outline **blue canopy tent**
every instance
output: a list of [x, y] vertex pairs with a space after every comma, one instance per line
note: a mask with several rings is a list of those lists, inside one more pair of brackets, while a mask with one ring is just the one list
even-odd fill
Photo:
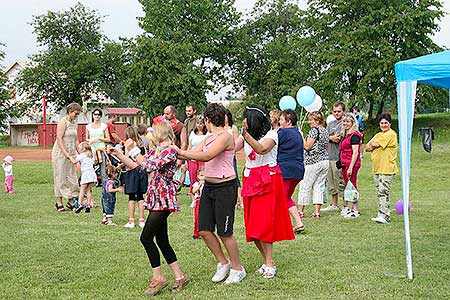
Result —
[[400, 167], [402, 186], [406, 252], [407, 274], [409, 279], [413, 279], [412, 261], [411, 250], [408, 207], [410, 198], [410, 161], [412, 130], [417, 83], [450, 89], [450, 50], [441, 52], [399, 62], [395, 64], [395, 72], [397, 83], [398, 122], [399, 126], [400, 154]]

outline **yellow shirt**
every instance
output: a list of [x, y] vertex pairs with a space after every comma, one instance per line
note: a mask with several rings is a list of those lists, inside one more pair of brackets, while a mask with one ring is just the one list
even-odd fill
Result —
[[389, 131], [377, 133], [371, 140], [377, 142], [380, 146], [372, 151], [371, 157], [372, 161], [372, 172], [375, 174], [384, 174], [389, 175], [398, 173], [397, 158], [398, 148], [397, 135], [395, 131], [391, 129], [387, 130]]

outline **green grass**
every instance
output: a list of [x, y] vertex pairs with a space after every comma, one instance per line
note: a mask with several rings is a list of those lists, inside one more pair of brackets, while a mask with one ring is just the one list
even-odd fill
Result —
[[[417, 141], [412, 146], [411, 187], [412, 208], [411, 213], [411, 236], [415, 280], [406, 280], [404, 236], [402, 218], [394, 212], [391, 225], [374, 224], [369, 219], [377, 214], [377, 200], [370, 172], [370, 157], [365, 155], [359, 178], [362, 217], [354, 220], [345, 220], [334, 213], [324, 214], [320, 220], [305, 218], [307, 230], [294, 240], [275, 244], [274, 255], [279, 272], [274, 280], [266, 280], [253, 274], [262, 262], [254, 245], [245, 242], [242, 210], [238, 210], [235, 226], [242, 261], [249, 274], [240, 285], [227, 286], [211, 283], [210, 278], [215, 270], [215, 261], [202, 241], [192, 239], [192, 214], [185, 188], [180, 199], [183, 211], [169, 218], [170, 238], [182, 267], [192, 281], [185, 290], [176, 295], [167, 290], [157, 297], [163, 299], [357, 299], [450, 299], [450, 287], [449, 224], [450, 163], [448, 143], [435, 143], [432, 154], [425, 153]], [[143, 294], [151, 274], [149, 263], [139, 240], [140, 229], [128, 230], [120, 226], [115, 228], [98, 225], [101, 219], [101, 208], [93, 209], [91, 214], [56, 213], [54, 207], [51, 162], [15, 162], [14, 167], [16, 195], [0, 194], [0, 299], [148, 299]], [[127, 221], [126, 196], [119, 195], [115, 222], [122, 226]], [[393, 186], [392, 195], [393, 202], [401, 198], [400, 181], [398, 176]], [[172, 277], [165, 262], [162, 269], [171, 281]], [[99, 204], [100, 191], [96, 188], [95, 197]], [[307, 208], [306, 215], [311, 214], [311, 208]]]

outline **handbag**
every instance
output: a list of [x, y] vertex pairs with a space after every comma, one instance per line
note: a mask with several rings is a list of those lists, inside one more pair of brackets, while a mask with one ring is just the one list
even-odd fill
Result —
[[338, 169], [342, 169], [343, 165], [342, 167], [342, 161], [341, 163], [340, 158], [337, 162], [336, 160], [336, 168]]

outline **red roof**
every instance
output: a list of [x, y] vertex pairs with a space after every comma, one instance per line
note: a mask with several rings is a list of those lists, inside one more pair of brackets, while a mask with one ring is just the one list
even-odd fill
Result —
[[144, 112], [140, 109], [136, 108], [108, 108], [107, 110], [107, 114], [111, 114], [122, 115], [132, 115], [141, 114]]

